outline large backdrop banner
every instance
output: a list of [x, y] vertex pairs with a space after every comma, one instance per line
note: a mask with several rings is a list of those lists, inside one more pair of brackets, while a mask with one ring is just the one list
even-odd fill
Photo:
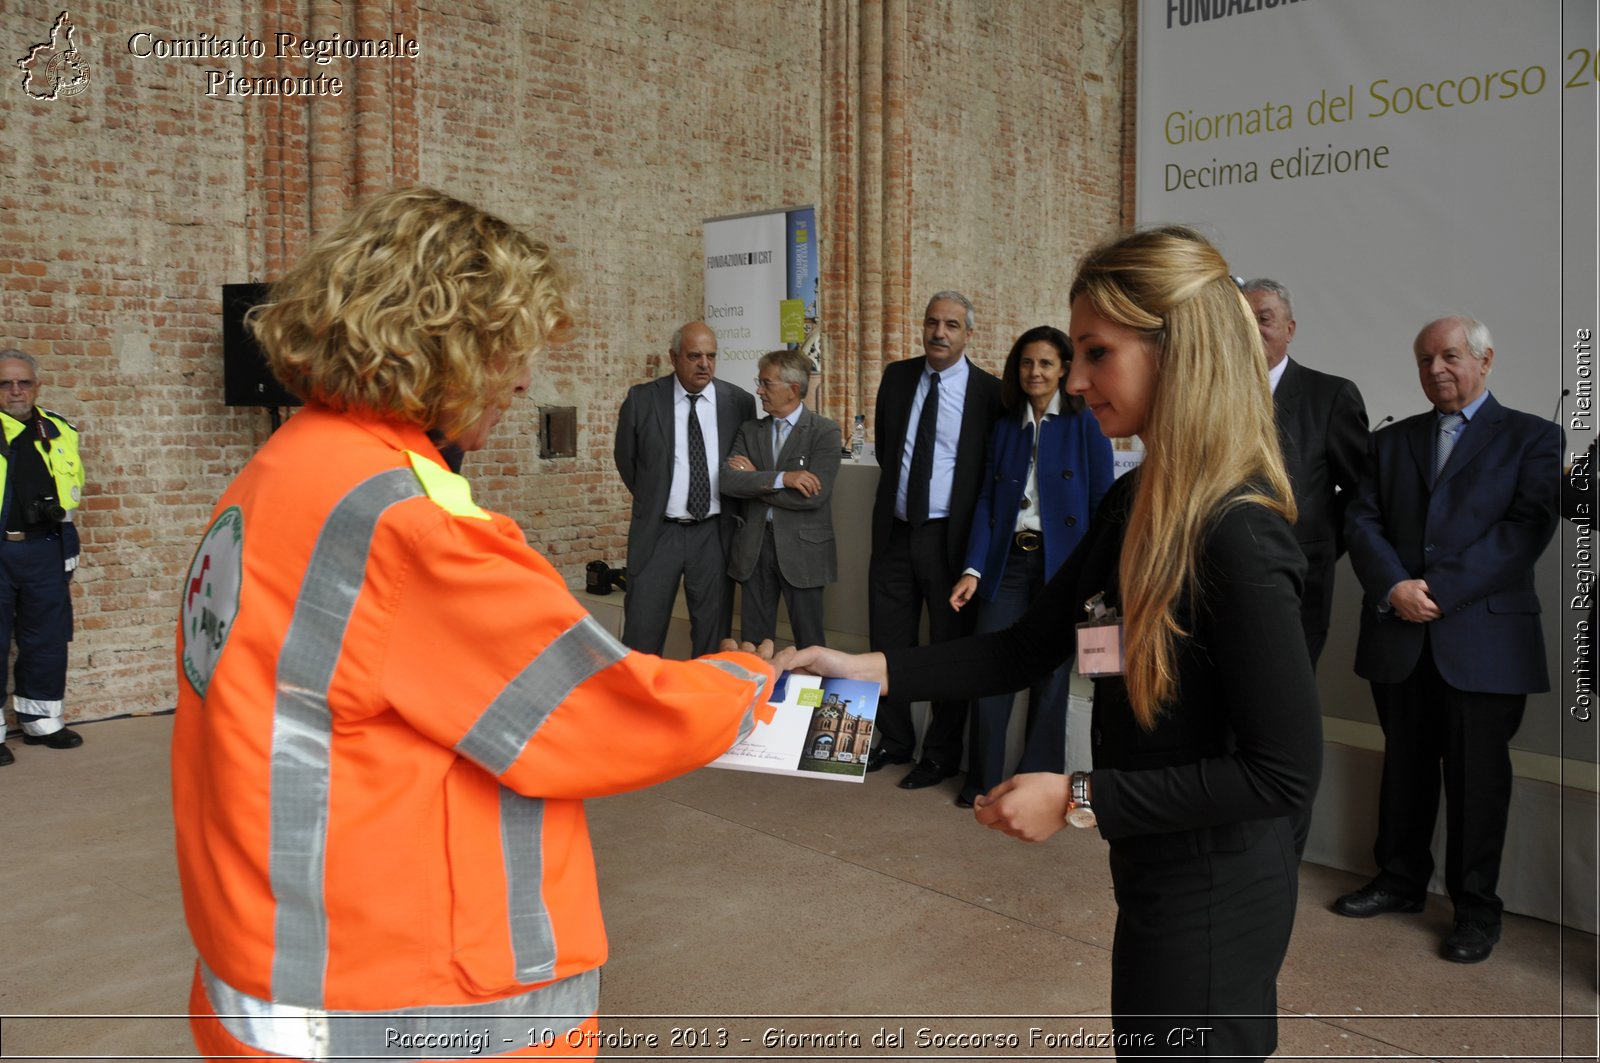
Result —
[[[1489, 326], [1498, 344], [1492, 390], [1507, 404], [1551, 415], [1563, 386], [1572, 390], [1563, 418], [1593, 409], [1592, 364], [1575, 357], [1579, 331], [1595, 327], [1596, 16], [1590, 0], [1141, 0], [1137, 187], [1139, 220], [1197, 222], [1218, 242], [1239, 275], [1275, 277], [1290, 286], [1299, 327], [1292, 353], [1307, 363], [1356, 380], [1375, 420], [1417, 412], [1422, 399], [1410, 358], [1410, 342], [1425, 321], [1453, 312], [1470, 313]], [[1587, 415], [1568, 441], [1586, 445], [1594, 429]]]
[[[1446, 314], [1469, 313], [1490, 327], [1497, 351], [1489, 388], [1504, 404], [1558, 420], [1567, 433], [1569, 462], [1595, 437], [1593, 333], [1596, 326], [1596, 86], [1600, 79], [1594, 0], [1140, 0], [1136, 211], [1141, 222], [1195, 223], [1220, 245], [1237, 275], [1274, 277], [1290, 287], [1298, 328], [1290, 355], [1306, 364], [1356, 381], [1374, 425], [1426, 409], [1410, 347], [1421, 325]], [[1567, 525], [1539, 571], [1551, 668], [1571, 695], [1569, 643], [1582, 614], [1568, 603], [1592, 576], [1592, 542]], [[1555, 713], [1532, 712], [1517, 745], [1593, 758], [1594, 728], [1583, 730], [1586, 755], [1558, 739]], [[1331, 664], [1349, 666], [1348, 648], [1332, 643], [1322, 673], [1331, 715], [1366, 699], [1352, 681], [1329, 698]], [[1347, 623], [1354, 626], [1354, 581], [1345, 567], [1338, 593]]]

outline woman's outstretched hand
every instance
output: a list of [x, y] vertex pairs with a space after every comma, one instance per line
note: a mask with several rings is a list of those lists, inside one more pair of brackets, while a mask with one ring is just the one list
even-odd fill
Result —
[[879, 684], [882, 693], [888, 693], [887, 658], [881, 653], [851, 654], [821, 646], [812, 646], [803, 649], [787, 648], [773, 657], [773, 666], [780, 671], [791, 671], [801, 674], [875, 682]]

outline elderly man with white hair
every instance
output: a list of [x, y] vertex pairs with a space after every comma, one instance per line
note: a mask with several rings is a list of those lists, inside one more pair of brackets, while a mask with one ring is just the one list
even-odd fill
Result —
[[1563, 436], [1556, 424], [1500, 405], [1486, 387], [1496, 354], [1487, 328], [1469, 317], [1436, 319], [1421, 330], [1412, 346], [1422, 389], [1432, 408], [1374, 433], [1370, 465], [1347, 515], [1347, 549], [1364, 592], [1355, 670], [1370, 682], [1386, 742], [1374, 855], [1380, 871], [1370, 883], [1335, 902], [1338, 913], [1355, 918], [1422, 910], [1433, 868], [1431, 846], [1442, 774], [1447, 803], [1445, 880], [1456, 922], [1442, 946], [1443, 958], [1464, 964], [1486, 960], [1500, 936], [1502, 904], [1496, 892], [1513, 781], [1508, 746], [1520, 723], [1528, 694], [1550, 689], [1533, 567], [1555, 533]]

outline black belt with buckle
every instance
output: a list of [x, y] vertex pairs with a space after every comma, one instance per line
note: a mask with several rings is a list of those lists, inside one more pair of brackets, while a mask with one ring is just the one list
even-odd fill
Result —
[[33, 541], [58, 538], [59, 530], [55, 525], [43, 528], [25, 531], [4, 531], [4, 541], [11, 542]]
[[1025, 552], [1034, 552], [1040, 549], [1042, 545], [1042, 537], [1040, 533], [1030, 530], [1023, 530], [1014, 534], [1014, 546]]
[[707, 517], [698, 519], [690, 517], [681, 518], [673, 517], [664, 517], [664, 522], [685, 527], [692, 527], [711, 519], [716, 515], [708, 515]]

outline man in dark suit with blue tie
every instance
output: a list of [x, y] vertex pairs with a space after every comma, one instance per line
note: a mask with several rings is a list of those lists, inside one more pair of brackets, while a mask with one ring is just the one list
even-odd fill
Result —
[[1422, 910], [1433, 865], [1431, 850], [1442, 765], [1447, 807], [1446, 886], [1455, 908], [1455, 929], [1443, 943], [1443, 958], [1464, 964], [1487, 960], [1500, 935], [1502, 905], [1496, 891], [1513, 782], [1508, 746], [1521, 722], [1527, 694], [1550, 689], [1533, 567], [1555, 533], [1563, 438], [1557, 425], [1500, 405], [1485, 388], [1495, 355], [1488, 329], [1468, 317], [1449, 317], [1426, 325], [1413, 344], [1421, 385], [1433, 408], [1373, 435], [1371, 462], [1347, 519], [1348, 553], [1365, 592], [1355, 670], [1370, 681], [1386, 743], [1374, 855], [1380, 871], [1368, 885], [1337, 900], [1335, 911], [1354, 918]]
[[[927, 305], [922, 326], [924, 356], [890, 363], [884, 370], [875, 402], [876, 452], [881, 471], [874, 505], [869, 583], [869, 632], [872, 649], [917, 645], [923, 608], [928, 611], [930, 643], [966, 635], [970, 620], [949, 607], [950, 592], [960, 574], [983, 471], [987, 438], [1000, 409], [1000, 380], [972, 363], [963, 355], [975, 325], [972, 301], [957, 291], [935, 293]], [[909, 790], [932, 786], [959, 771], [968, 704], [964, 700], [933, 702], [919, 762], [898, 785]], [[877, 721], [881, 742], [868, 761], [868, 772], [911, 760], [917, 744], [909, 704], [891, 691], [880, 706]]]
[[740, 424], [754, 416], [754, 399], [745, 390], [715, 378], [717, 337], [704, 322], [681, 325], [668, 346], [673, 373], [630, 388], [620, 410], [614, 444], [615, 466], [633, 497], [629, 536], [623, 641], [630, 649], [661, 654], [681, 579], [690, 616], [692, 653], [697, 656], [714, 652], [731, 627], [731, 591], [725, 558], [739, 502], [720, 494], [719, 474]]

